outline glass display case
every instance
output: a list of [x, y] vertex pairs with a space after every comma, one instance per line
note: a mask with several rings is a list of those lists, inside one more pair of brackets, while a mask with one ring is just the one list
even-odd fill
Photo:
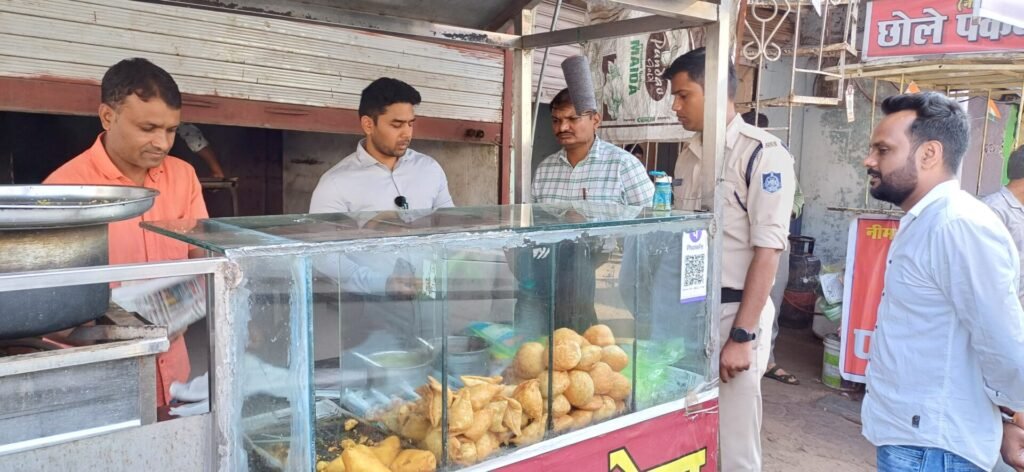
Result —
[[602, 423], [668, 404], [714, 388], [718, 366], [710, 361], [711, 334], [719, 331], [705, 298], [711, 288], [708, 227], [712, 215], [580, 202], [576, 204], [476, 207], [423, 211], [247, 217], [145, 224], [147, 229], [199, 246], [236, 264], [240, 278], [228, 294], [229, 320], [215, 320], [223, 334], [214, 349], [229, 350], [232, 367], [211, 377], [231, 394], [215, 415], [228, 422], [232, 461], [249, 470], [386, 470], [399, 471], [456, 470], [512, 454], [521, 454], [556, 436], [593, 433]]

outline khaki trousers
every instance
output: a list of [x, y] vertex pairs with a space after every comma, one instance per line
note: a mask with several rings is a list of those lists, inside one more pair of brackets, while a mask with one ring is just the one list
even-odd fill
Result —
[[[726, 383], [721, 383], [719, 392], [721, 471], [726, 472], [734, 472], [761, 471], [762, 457], [761, 436], [762, 412], [761, 379], [767, 368], [771, 347], [772, 326], [774, 318], [774, 304], [770, 298], [761, 311], [757, 335], [751, 368]], [[722, 305], [720, 346], [724, 346], [728, 338], [740, 303], [730, 303]]]

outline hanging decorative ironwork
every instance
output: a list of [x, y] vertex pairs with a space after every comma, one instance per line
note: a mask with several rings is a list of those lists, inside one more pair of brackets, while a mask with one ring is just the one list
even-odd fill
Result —
[[[747, 60], [760, 63], [764, 60], [777, 61], [783, 56], [783, 51], [774, 38], [791, 13], [792, 5], [789, 0], [781, 0], [786, 8], [780, 9], [780, 0], [762, 0], [753, 2], [744, 22], [753, 39], [743, 45], [742, 54]], [[771, 15], [764, 16], [763, 12], [768, 9], [758, 8], [765, 6], [771, 7]], [[769, 23], [775, 21], [774, 27], [769, 31]]]

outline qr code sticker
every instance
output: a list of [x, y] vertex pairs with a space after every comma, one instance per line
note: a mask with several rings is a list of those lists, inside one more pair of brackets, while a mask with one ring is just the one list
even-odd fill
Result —
[[706, 255], [702, 254], [685, 255], [684, 268], [683, 287], [689, 287], [700, 286], [705, 283], [706, 269]]

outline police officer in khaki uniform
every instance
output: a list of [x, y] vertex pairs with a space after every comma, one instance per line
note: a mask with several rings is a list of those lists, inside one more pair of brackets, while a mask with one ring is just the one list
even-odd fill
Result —
[[[723, 187], [727, 197], [723, 211], [723, 248], [720, 353], [720, 439], [722, 471], [761, 471], [761, 445], [760, 434], [762, 411], [760, 380], [767, 367], [774, 308], [769, 296], [782, 252], [787, 249], [790, 217], [794, 199], [795, 181], [794, 160], [777, 137], [744, 122], [735, 110], [734, 99], [737, 82], [734, 70], [730, 64]], [[696, 133], [678, 157], [674, 177], [682, 180], [682, 188], [676, 188], [675, 207], [679, 209], [712, 210], [715, 158], [702, 156], [702, 132], [704, 128], [704, 88], [705, 52], [701, 47], [677, 58], [663, 76], [670, 81], [674, 98], [673, 109], [683, 127]]]

